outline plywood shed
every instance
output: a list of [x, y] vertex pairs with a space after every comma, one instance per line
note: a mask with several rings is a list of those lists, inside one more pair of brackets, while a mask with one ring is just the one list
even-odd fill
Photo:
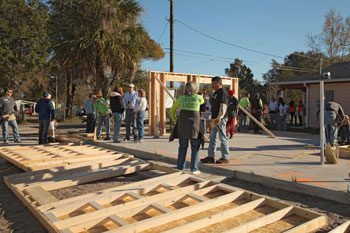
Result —
[[[185, 83], [191, 81], [192, 81], [198, 84], [210, 84], [213, 76], [207, 75], [193, 74], [175, 73], [171, 72], [149, 71], [149, 83], [150, 81], [149, 90], [149, 131], [150, 135], [154, 135], [158, 134], [163, 135], [166, 133], [166, 96], [171, 93], [167, 93], [166, 87], [166, 83], [171, 81], [176, 82], [181, 82]], [[221, 77], [223, 81], [223, 85], [227, 86], [231, 89], [235, 89], [235, 95], [238, 99], [238, 90], [239, 79], [230, 77]]]

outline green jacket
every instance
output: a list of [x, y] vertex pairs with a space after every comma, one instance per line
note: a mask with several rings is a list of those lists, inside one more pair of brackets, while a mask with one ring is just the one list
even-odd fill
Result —
[[94, 106], [97, 112], [102, 115], [107, 115], [109, 112], [109, 103], [102, 97], [98, 99], [97, 100]]

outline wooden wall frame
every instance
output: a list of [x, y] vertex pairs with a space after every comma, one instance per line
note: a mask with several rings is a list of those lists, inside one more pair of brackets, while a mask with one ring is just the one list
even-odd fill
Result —
[[[165, 86], [167, 81], [173, 81], [184, 82], [193, 81], [198, 84], [210, 84], [213, 76], [207, 75], [194, 74], [176, 73], [172, 72], [150, 71], [149, 74], [149, 100], [148, 104], [149, 112], [149, 122], [148, 126], [149, 134], [154, 136], [166, 134], [166, 105], [165, 107], [166, 90], [162, 87]], [[238, 99], [239, 83], [239, 78], [225, 77], [223, 75], [222, 79], [225, 86], [230, 86], [230, 89], [235, 89], [235, 95]], [[159, 80], [161, 83], [160, 85]]]
[[[159, 232], [190, 232], [205, 229], [210, 232], [229, 232], [246, 233], [256, 230], [260, 232], [269, 232], [269, 229], [275, 229], [274, 232], [311, 233], [327, 225], [327, 217], [323, 215], [270, 198], [262, 196], [224, 184], [177, 172], [148, 179], [91, 193], [59, 200], [48, 192], [56, 188], [51, 186], [51, 181], [68, 174], [55, 173], [53, 177], [44, 179], [39, 182], [32, 181], [40, 176], [47, 177], [46, 173], [32, 173], [13, 175], [5, 177], [5, 182], [8, 186], [32, 212], [49, 232], [75, 233], [82, 232]], [[68, 179], [64, 187], [72, 186]]]

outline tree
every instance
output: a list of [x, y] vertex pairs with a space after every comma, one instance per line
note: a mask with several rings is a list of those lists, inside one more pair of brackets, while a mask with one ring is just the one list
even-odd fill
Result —
[[260, 82], [254, 79], [254, 74], [253, 74], [251, 69], [244, 64], [243, 65], [243, 61], [237, 58], [236, 58], [233, 63], [230, 63], [230, 67], [225, 69], [225, 74], [230, 77], [238, 77], [239, 79], [239, 84], [240, 92], [244, 92], [252, 94], [251, 95], [257, 92], [263, 93], [264, 92], [263, 87]]
[[309, 47], [313, 53], [322, 53], [323, 49], [329, 60], [332, 64], [333, 63], [340, 61], [350, 60], [350, 17], [343, 18], [336, 10], [330, 9], [325, 15], [322, 30], [322, 32], [318, 34], [314, 34], [308, 33], [306, 37], [307, 37], [307, 43]]
[[54, 57], [60, 65], [61, 69], [68, 70], [73, 79], [80, 78], [93, 77], [94, 80], [93, 85], [95, 91], [102, 90], [104, 96], [107, 95], [109, 86], [122, 77], [127, 76], [132, 80], [142, 59], [158, 59], [163, 57], [164, 53], [158, 44], [152, 40], [144, 29], [137, 21], [142, 9], [136, 1], [132, 0], [98, 0], [94, 1], [76, 0], [54, 0], [51, 2], [52, 8], [52, 16], [51, 20]]
[[15, 88], [21, 95], [30, 98], [34, 98], [40, 95], [47, 82], [47, 74], [46, 59], [48, 55], [48, 50], [50, 43], [49, 37], [47, 31], [47, 24], [49, 19], [47, 6], [41, 0], [33, 0], [29, 1], [23, 0], [2, 0], [0, 10], [0, 80], [2, 87], [11, 86]]
[[319, 72], [321, 58], [324, 61], [322, 65], [329, 63], [326, 57], [321, 53], [317, 53], [310, 51], [306, 53], [302, 52], [294, 52], [286, 56], [283, 63], [281, 64], [274, 60], [272, 60], [271, 64], [271, 68], [268, 72], [263, 75], [263, 78], [266, 83], [281, 81], [289, 81], [299, 76], [313, 74]]
[[330, 9], [326, 15], [325, 16], [325, 20], [323, 26], [322, 37], [327, 53], [331, 60], [333, 60], [339, 52], [341, 48], [341, 42], [340, 44], [341, 37], [341, 33], [343, 30], [343, 26], [342, 21], [343, 19], [341, 15], [337, 13], [334, 9]]

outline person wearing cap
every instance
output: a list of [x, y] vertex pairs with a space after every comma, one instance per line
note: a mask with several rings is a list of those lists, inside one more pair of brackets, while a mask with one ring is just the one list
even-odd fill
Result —
[[233, 95], [235, 94], [234, 90], [229, 90], [228, 95], [229, 93], [228, 108], [227, 110], [228, 114], [228, 121], [226, 131], [226, 136], [230, 138], [230, 139], [232, 138], [234, 134], [234, 130], [236, 123], [237, 109], [238, 101], [236, 97]]
[[38, 138], [39, 144], [43, 144], [48, 143], [48, 133], [50, 122], [54, 121], [55, 119], [55, 111], [52, 104], [51, 105], [50, 95], [46, 92], [43, 93], [43, 98], [39, 100], [36, 104], [35, 108], [35, 112], [39, 114], [39, 129]]
[[[124, 94], [123, 98], [125, 109], [125, 116], [126, 132], [126, 136], [124, 140], [130, 140], [131, 133], [133, 136], [135, 141], [137, 140], [135, 119], [135, 112], [134, 110], [138, 96], [138, 91], [137, 93], [134, 89], [134, 84], [129, 84], [128, 87], [128, 91]], [[132, 128], [132, 133], [131, 130], [131, 126]]]
[[8, 125], [12, 128], [14, 140], [15, 143], [19, 143], [21, 142], [17, 123], [15, 113], [17, 110], [17, 106], [13, 97], [12, 98], [13, 93], [13, 89], [7, 89], [4, 96], [0, 98], [0, 118], [2, 126], [2, 130], [3, 140], [5, 144], [9, 144], [8, 135]]
[[84, 104], [85, 112], [87, 116], [86, 127], [86, 133], [94, 133], [96, 122], [96, 112], [94, 106], [95, 101], [96, 103], [96, 95], [94, 95], [90, 94], [88, 99], [86, 100]]
[[103, 98], [102, 93], [101, 91], [96, 94], [97, 99], [95, 105], [94, 105], [96, 110], [97, 116], [97, 138], [99, 139], [101, 138], [102, 128], [102, 124], [105, 124], [106, 130], [106, 138], [105, 136], [104, 140], [110, 140], [110, 111], [109, 104], [106, 99]]

